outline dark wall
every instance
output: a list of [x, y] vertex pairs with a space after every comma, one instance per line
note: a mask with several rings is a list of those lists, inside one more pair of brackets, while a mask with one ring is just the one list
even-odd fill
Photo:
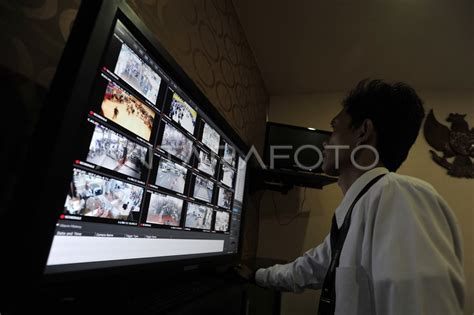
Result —
[[[7, 183], [0, 191], [1, 200], [9, 199], [15, 183], [22, 169], [29, 142], [39, 116], [47, 90], [52, 79], [80, 3], [79, 1], [31, 1], [22, 0], [16, 1], [0, 0], [0, 41], [2, 45], [0, 52], [0, 95], [2, 95], [2, 115], [3, 121], [0, 135], [2, 150], [0, 163], [5, 167], [3, 174], [3, 183]], [[1, 202], [0, 214], [3, 212], [5, 203]]]

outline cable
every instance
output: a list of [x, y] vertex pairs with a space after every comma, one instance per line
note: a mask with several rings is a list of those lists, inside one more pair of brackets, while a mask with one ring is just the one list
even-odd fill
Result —
[[288, 222], [282, 223], [278, 215], [278, 211], [274, 196], [274, 192], [272, 192], [272, 200], [274, 208], [274, 214], [277, 221], [279, 225], [284, 226], [291, 224], [298, 216], [300, 216], [303, 211], [303, 207], [306, 199], [306, 186], [304, 189], [303, 195], [303, 199], [301, 203], [300, 208], [294, 216], [290, 218]]

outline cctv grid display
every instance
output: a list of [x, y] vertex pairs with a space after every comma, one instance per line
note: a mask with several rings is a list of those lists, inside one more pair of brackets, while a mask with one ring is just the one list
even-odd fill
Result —
[[[235, 147], [163, 71], [158, 66], [119, 20], [116, 25], [90, 98], [90, 109], [85, 127], [80, 131], [84, 134], [83, 153], [74, 164], [70, 188], [65, 200], [64, 211], [59, 219], [151, 228], [229, 234], [231, 226], [238, 229], [239, 225], [231, 224], [232, 206], [234, 197], [238, 155]], [[235, 239], [233, 253], [238, 249]], [[234, 218], [240, 220], [240, 213]]]

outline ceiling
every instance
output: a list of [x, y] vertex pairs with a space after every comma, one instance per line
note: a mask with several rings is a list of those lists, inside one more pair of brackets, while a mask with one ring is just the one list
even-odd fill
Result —
[[270, 95], [280, 95], [343, 91], [350, 89], [362, 78], [378, 78], [390, 81], [404, 81], [419, 89], [474, 89], [474, 0], [468, 0], [278, 0], [232, 0], [247, 38], [252, 49]]

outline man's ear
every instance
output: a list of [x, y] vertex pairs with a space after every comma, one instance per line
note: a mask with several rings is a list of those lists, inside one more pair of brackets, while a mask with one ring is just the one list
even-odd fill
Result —
[[360, 145], [373, 143], [371, 142], [375, 140], [375, 131], [373, 123], [370, 119], [365, 119], [361, 124], [359, 128], [358, 129], [358, 135], [357, 144]]

